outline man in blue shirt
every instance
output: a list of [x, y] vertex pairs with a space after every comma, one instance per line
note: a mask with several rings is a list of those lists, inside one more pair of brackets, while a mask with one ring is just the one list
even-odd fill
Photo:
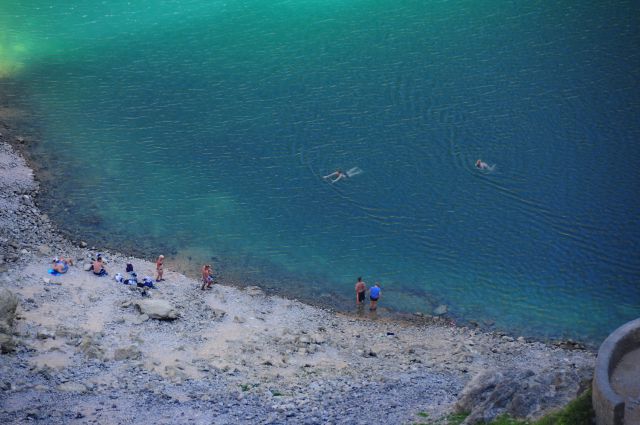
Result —
[[375, 310], [377, 306], [377, 303], [381, 295], [381, 289], [379, 285], [380, 284], [376, 282], [374, 286], [370, 288], [370, 310]]

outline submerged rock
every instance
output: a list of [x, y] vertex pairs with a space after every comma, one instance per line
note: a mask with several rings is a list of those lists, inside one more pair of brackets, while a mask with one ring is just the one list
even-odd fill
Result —
[[254, 296], [262, 296], [264, 295], [264, 291], [260, 288], [256, 286], [248, 286], [245, 288], [245, 292], [249, 295]]
[[447, 313], [448, 312], [448, 308], [447, 305], [440, 305], [434, 310], [433, 314], [437, 316], [443, 315]]

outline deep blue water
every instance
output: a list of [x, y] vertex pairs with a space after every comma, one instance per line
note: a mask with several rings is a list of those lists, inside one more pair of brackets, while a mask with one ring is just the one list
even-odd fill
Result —
[[[138, 248], [152, 257], [164, 251], [176, 267], [209, 260], [227, 277], [276, 288], [290, 295], [344, 307], [351, 301], [356, 276], [383, 284], [383, 306], [398, 311], [430, 313], [439, 304], [448, 304], [450, 315], [460, 321], [473, 320], [518, 334], [599, 342], [617, 326], [640, 315], [640, 223], [638, 218], [640, 113], [640, 3], [607, 2], [347, 1], [222, 1], [56, 2], [8, 0], [0, 8], [0, 77], [5, 85], [27, 87], [29, 103], [42, 130], [42, 142], [33, 152], [44, 168], [48, 193], [41, 204], [63, 228], [92, 242], [125, 250]], [[337, 169], [362, 168], [362, 174], [332, 185], [321, 177]], [[496, 168], [483, 173], [473, 167], [479, 157]]]

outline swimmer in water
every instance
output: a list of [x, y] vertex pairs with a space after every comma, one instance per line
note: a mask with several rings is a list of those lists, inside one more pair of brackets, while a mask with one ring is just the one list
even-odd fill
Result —
[[344, 173], [340, 170], [339, 169], [334, 172], [326, 176], [323, 176], [324, 179], [331, 179], [331, 183], [335, 183], [344, 178], [348, 178], [348, 175]]
[[475, 164], [476, 168], [480, 170], [489, 171], [493, 171], [493, 170], [495, 166], [493, 165], [489, 165], [485, 162], [480, 159], [478, 159]]
[[362, 173], [363, 171], [358, 167], [353, 167], [346, 172], [347, 176], [351, 178], [352, 177]]

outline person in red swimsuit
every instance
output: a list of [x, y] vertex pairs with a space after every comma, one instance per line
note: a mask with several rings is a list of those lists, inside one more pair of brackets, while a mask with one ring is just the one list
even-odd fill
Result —
[[163, 267], [164, 255], [159, 255], [159, 256], [156, 262], [156, 272], [157, 270], [156, 282], [164, 281], [163, 276]]

